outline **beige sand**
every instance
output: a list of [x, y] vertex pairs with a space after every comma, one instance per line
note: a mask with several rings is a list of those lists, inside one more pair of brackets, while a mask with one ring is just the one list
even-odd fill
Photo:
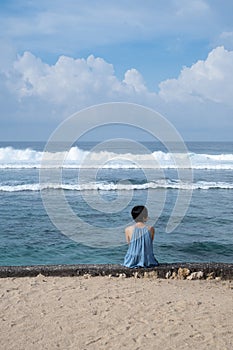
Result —
[[142, 349], [149, 350], [184, 349], [195, 350], [207, 349], [216, 350], [233, 349], [233, 281], [209, 281], [165, 280], [149, 278], [138, 279], [134, 278], [98, 277], [87, 278], [83, 277], [47, 277], [40, 276], [33, 278], [10, 278], [0, 279], [0, 350], [73, 349], [77, 350], [94, 349], [122, 349], [133, 350]]

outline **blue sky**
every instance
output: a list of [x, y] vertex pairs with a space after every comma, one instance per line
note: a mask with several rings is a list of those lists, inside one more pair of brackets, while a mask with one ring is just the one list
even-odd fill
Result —
[[1, 46], [0, 67], [0, 140], [46, 140], [54, 129], [65, 119], [78, 110], [100, 103], [122, 101], [137, 103], [154, 109], [166, 117], [177, 129], [185, 140], [232, 140], [233, 118], [233, 2], [229, 0], [186, 0], [128, 1], [96, 0], [84, 1], [76, 0], [22, 1], [0, 0], [0, 42]]

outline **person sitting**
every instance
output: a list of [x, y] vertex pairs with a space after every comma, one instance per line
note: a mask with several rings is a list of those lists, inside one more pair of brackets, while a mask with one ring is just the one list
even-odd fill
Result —
[[126, 227], [125, 232], [126, 241], [129, 245], [127, 252], [125, 256], [123, 265], [130, 268], [143, 267], [149, 267], [158, 266], [159, 264], [155, 258], [153, 252], [154, 227], [146, 226], [145, 223], [148, 218], [148, 209], [144, 206], [136, 206], [132, 209], [131, 214], [136, 224]]

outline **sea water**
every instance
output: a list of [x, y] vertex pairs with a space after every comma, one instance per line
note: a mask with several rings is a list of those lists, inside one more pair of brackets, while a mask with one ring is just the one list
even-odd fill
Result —
[[[151, 159], [147, 152], [144, 155], [143, 150], [119, 148], [114, 158], [115, 149], [107, 149], [104, 153], [92, 148], [96, 145], [92, 143], [80, 143], [73, 146], [67, 156], [62, 168], [62, 181], [58, 183], [52, 181], [40, 183], [40, 170], [45, 142], [1, 142], [0, 150], [0, 265], [70, 264], [89, 263], [122, 263], [127, 249], [124, 236], [124, 226], [131, 224], [130, 211], [134, 205], [146, 204], [150, 193], [149, 221], [155, 228], [154, 252], [158, 262], [233, 262], [233, 143], [215, 142], [192, 142], [186, 143], [193, 177], [191, 181], [180, 180], [171, 153], [157, 142], [144, 143], [144, 147], [151, 152], [158, 166], [150, 166]], [[81, 223], [74, 231], [74, 236], [61, 231], [47, 211], [43, 201], [43, 193], [55, 200], [60, 220], [65, 223], [67, 218], [59, 211], [59, 200], [61, 193], [65, 195], [66, 202]], [[178, 196], [189, 196], [191, 192], [191, 199], [184, 216], [178, 219], [178, 226], [171, 232], [167, 232], [167, 225]], [[93, 159], [103, 160], [102, 166], [96, 169], [90, 165], [83, 167], [83, 161], [88, 154]], [[137, 165], [138, 159], [143, 161], [144, 170]], [[109, 228], [114, 237], [103, 232]], [[100, 205], [100, 201], [106, 204], [105, 211]], [[82, 181], [80, 181], [80, 169], [82, 169]]]

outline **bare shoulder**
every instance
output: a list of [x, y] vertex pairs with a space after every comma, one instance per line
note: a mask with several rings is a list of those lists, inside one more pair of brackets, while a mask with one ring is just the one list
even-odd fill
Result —
[[125, 233], [130, 234], [133, 232], [134, 226], [132, 225], [125, 228]]

